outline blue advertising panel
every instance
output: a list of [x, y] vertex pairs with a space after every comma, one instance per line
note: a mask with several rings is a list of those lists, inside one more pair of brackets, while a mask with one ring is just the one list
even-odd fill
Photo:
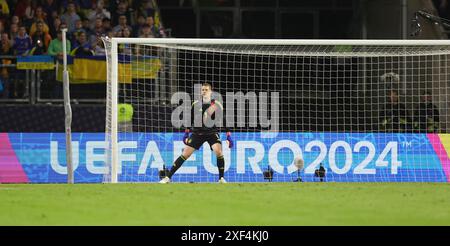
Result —
[[[266, 182], [262, 172], [269, 170], [273, 171], [273, 182], [291, 182], [300, 178], [307, 183], [320, 181], [314, 174], [321, 164], [326, 170], [325, 182], [448, 182], [450, 174], [448, 157], [445, 148], [446, 144], [442, 143], [443, 135], [433, 134], [395, 134], [373, 133], [283, 133], [273, 134], [253, 132], [232, 134], [235, 145], [231, 150], [223, 140], [223, 152], [225, 159], [225, 178], [230, 182]], [[0, 150], [7, 154], [0, 158], [0, 182], [58, 183], [67, 181], [67, 175], [65, 155], [65, 133], [5, 133], [0, 135]], [[164, 167], [170, 169], [174, 160], [180, 155], [184, 146], [182, 142], [183, 133], [128, 133], [119, 135], [119, 182], [159, 182], [158, 171]], [[107, 170], [105, 163], [105, 139], [102, 133], [74, 133], [72, 137], [73, 151], [73, 160], [75, 171], [75, 182], [85, 182], [89, 183], [102, 182], [103, 175]], [[217, 182], [218, 175], [215, 156], [206, 142], [201, 149], [188, 159], [173, 177], [173, 182]], [[295, 156], [304, 159], [305, 167], [300, 173], [294, 164]]]

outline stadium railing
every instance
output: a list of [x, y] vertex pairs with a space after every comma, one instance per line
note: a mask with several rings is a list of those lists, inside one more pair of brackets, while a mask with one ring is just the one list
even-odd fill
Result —
[[[2, 90], [0, 90], [0, 104], [35, 104], [39, 103], [50, 104], [56, 103], [58, 104], [63, 102], [62, 82], [56, 80], [56, 62], [53, 60], [54, 69], [40, 69], [34, 60], [40, 56], [26, 56], [27, 60], [31, 60], [28, 67], [22, 63], [18, 66], [18, 60], [25, 58], [14, 56], [0, 56], [0, 61], [8, 60], [12, 61], [6, 63], [0, 62], [0, 71], [5, 68], [8, 69], [8, 81], [3, 81], [4, 78], [0, 76], [2, 80]], [[102, 95], [102, 91], [105, 91], [105, 84], [99, 83], [75, 84], [71, 84], [73, 96], [72, 102], [76, 103], [104, 103], [105, 99], [104, 95]], [[5, 98], [4, 94], [6, 89], [6, 83], [9, 83], [10, 96]], [[21, 92], [16, 95], [11, 91], [13, 88]]]

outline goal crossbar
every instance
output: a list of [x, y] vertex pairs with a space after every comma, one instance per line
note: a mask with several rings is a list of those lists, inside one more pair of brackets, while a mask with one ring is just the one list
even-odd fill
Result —
[[137, 38], [111, 38], [111, 42], [121, 44], [125, 43], [130, 44], [184, 44], [207, 45], [365, 45], [370, 46], [374, 45], [393, 46], [437, 46], [450, 45], [450, 40], [375, 40], [337, 40], [329, 39], [325, 40], [305, 39], [205, 39], [183, 38], [176, 38], [178, 39], [170, 38], [147, 39]]
[[[408, 153], [407, 148], [400, 149], [405, 162], [401, 175], [395, 176], [401, 163], [397, 158], [397, 147], [388, 141], [394, 138], [397, 131], [386, 129], [395, 125], [381, 120], [383, 112], [388, 109], [387, 101], [392, 98], [390, 93], [401, 93], [401, 102], [408, 102], [408, 110], [415, 111], [424, 92], [433, 94], [433, 101], [440, 104], [441, 126], [448, 127], [450, 119], [446, 102], [449, 94], [447, 83], [449, 76], [450, 40], [324, 40], [302, 39], [238, 39], [110, 38], [109, 42], [107, 100], [107, 115], [108, 160], [109, 166], [106, 182], [117, 183], [121, 173], [121, 181], [155, 180], [158, 173], [146, 171], [150, 159], [145, 155], [147, 147], [156, 149], [152, 142], [138, 150], [143, 152], [142, 162], [123, 168], [118, 154], [128, 146], [119, 146], [118, 123], [119, 96], [125, 103], [136, 104], [135, 112], [139, 120], [136, 133], [124, 133], [122, 138], [138, 145], [138, 135], [152, 140], [160, 137], [158, 132], [179, 134], [171, 124], [165, 97], [157, 104], [147, 104], [147, 99], [161, 99], [152, 97], [164, 81], [165, 95], [176, 91], [195, 96], [193, 90], [195, 83], [211, 80], [218, 92], [248, 93], [252, 90], [259, 95], [270, 92], [281, 93], [281, 102], [273, 105], [287, 105], [275, 110], [287, 122], [294, 122], [292, 127], [288, 124], [278, 131], [292, 133], [287, 140], [283, 139], [281, 143], [296, 143], [307, 140], [298, 137], [307, 132], [326, 132], [327, 138], [336, 137], [333, 132], [343, 133], [374, 132], [380, 134], [372, 142], [360, 141], [368, 146], [356, 145], [355, 150], [339, 139], [323, 149], [323, 144], [313, 140], [323, 150], [330, 149], [330, 168], [336, 171], [334, 178], [344, 181], [401, 180], [442, 181], [436, 159], [428, 160], [433, 150], [428, 144], [427, 152]], [[119, 58], [122, 54], [136, 71], [150, 70], [153, 66], [149, 57], [156, 57], [161, 58], [157, 66], [165, 67], [153, 78], [134, 78], [128, 72], [126, 81], [118, 69], [124, 64]], [[365, 176], [359, 176], [362, 168], [353, 168], [351, 155], [359, 156], [358, 152], [361, 147], [367, 147], [370, 155], [377, 147], [380, 161], [373, 161], [369, 168], [362, 170]], [[253, 176], [237, 173], [237, 155], [234, 161], [234, 180], [257, 180]], [[393, 154], [391, 168], [387, 168], [383, 159], [390, 150]], [[428, 130], [419, 125], [416, 130], [408, 129], [401, 133], [424, 133]], [[246, 126], [236, 131], [236, 135], [245, 137], [243, 129], [253, 134], [253, 128]], [[345, 162], [337, 157], [336, 152], [337, 147], [346, 151]], [[171, 154], [166, 154], [167, 163], [161, 158], [151, 163], [170, 165]], [[178, 149], [170, 138], [168, 142], [174, 153]], [[136, 53], [125, 53], [126, 44]], [[282, 153], [286, 166], [290, 161], [289, 157]], [[207, 180], [213, 176], [206, 173], [201, 180]], [[336, 165], [336, 157], [340, 162], [345, 168]], [[281, 178], [285, 181], [291, 177], [287, 174]], [[433, 132], [446, 133], [445, 128]], [[308, 175], [312, 173], [312, 166], [307, 171]], [[240, 166], [239, 173], [247, 167]], [[267, 114], [269, 108], [260, 111]], [[378, 166], [378, 174], [371, 176], [376, 170]], [[311, 147], [310, 142], [301, 144]], [[175, 139], [175, 134], [166, 136]], [[415, 162], [408, 165], [406, 160]], [[361, 163], [369, 165], [364, 159]], [[347, 175], [349, 169], [354, 173]], [[136, 149], [133, 144], [130, 149]]]

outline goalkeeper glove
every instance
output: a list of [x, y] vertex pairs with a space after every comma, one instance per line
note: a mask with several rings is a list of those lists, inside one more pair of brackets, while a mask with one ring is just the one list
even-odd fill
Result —
[[189, 135], [190, 132], [189, 129], [186, 129], [185, 132], [183, 139], [183, 141], [186, 145], [188, 143]]
[[231, 138], [231, 133], [229, 132], [227, 132], [227, 136], [226, 140], [228, 144], [229, 148], [232, 148], [234, 144], [233, 143], [232, 139]]

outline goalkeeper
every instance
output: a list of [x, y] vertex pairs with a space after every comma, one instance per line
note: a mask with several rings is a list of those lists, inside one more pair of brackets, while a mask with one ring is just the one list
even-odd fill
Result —
[[[219, 173], [219, 183], [226, 183], [224, 176], [224, 165], [225, 167], [224, 157], [222, 151], [222, 146], [216, 125], [209, 127], [205, 125], [206, 120], [215, 118], [215, 113], [220, 111], [223, 112], [223, 107], [221, 103], [211, 98], [212, 90], [212, 86], [208, 83], [203, 83], [201, 89], [201, 93], [202, 97], [200, 101], [194, 101], [191, 110], [194, 121], [196, 118], [194, 109], [201, 110], [202, 114], [202, 121], [199, 127], [194, 122], [191, 137], [190, 135], [190, 130], [186, 128], [183, 141], [186, 145], [181, 155], [175, 161], [168, 175], [159, 182], [162, 183], [169, 183], [172, 176], [191, 155], [202, 146], [204, 142], [208, 142], [208, 143], [215, 154], [217, 158], [217, 165]], [[226, 134], [229, 149], [233, 147], [233, 142], [231, 138], [231, 134], [228, 130]]]

